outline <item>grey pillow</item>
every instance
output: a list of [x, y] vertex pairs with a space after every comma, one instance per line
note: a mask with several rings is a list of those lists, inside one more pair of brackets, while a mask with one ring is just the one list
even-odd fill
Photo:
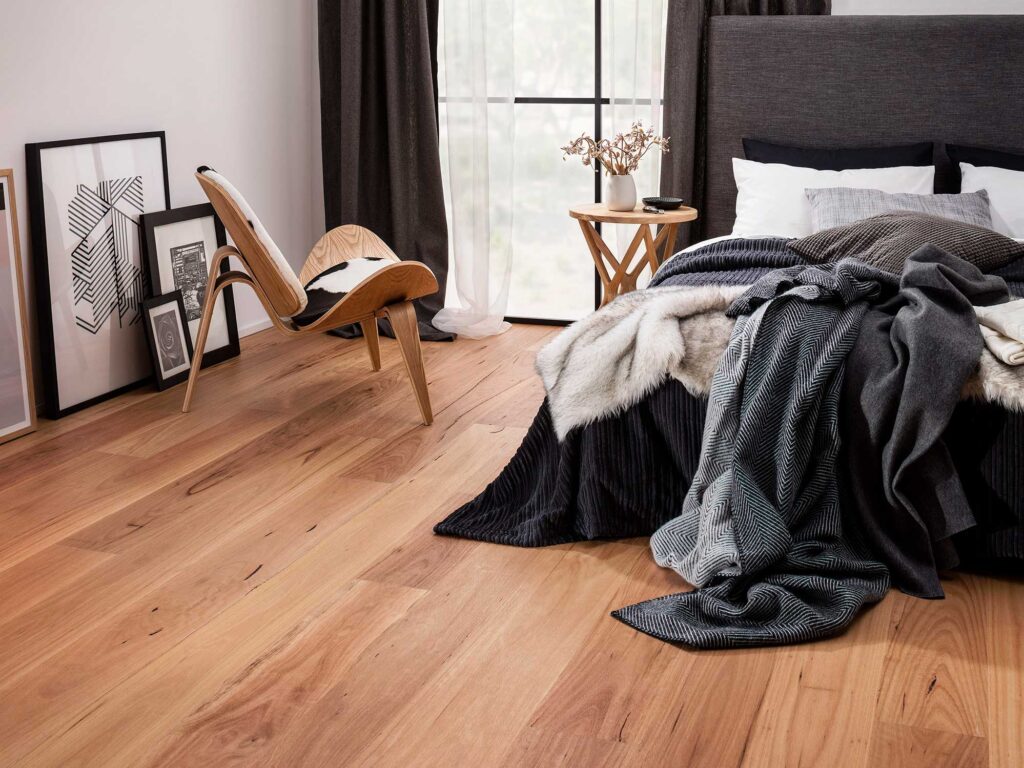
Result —
[[813, 262], [820, 263], [834, 262], [847, 257], [854, 257], [897, 275], [901, 274], [905, 260], [923, 245], [930, 244], [972, 263], [985, 273], [998, 269], [1024, 255], [1024, 243], [1008, 238], [989, 229], [926, 214], [911, 212], [897, 212], [876, 216], [845, 225], [824, 230], [791, 242], [789, 248]]
[[805, 189], [811, 208], [813, 232], [853, 223], [859, 220], [894, 211], [910, 211], [939, 216], [990, 229], [992, 225], [988, 193], [984, 190], [970, 193], [956, 194], [923, 195], [906, 193], [888, 193], [873, 189], [839, 188]]

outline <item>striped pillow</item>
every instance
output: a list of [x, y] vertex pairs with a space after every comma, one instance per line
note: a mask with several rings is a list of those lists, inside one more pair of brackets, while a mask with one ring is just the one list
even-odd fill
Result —
[[810, 201], [813, 232], [853, 223], [858, 220], [896, 211], [912, 211], [959, 221], [976, 226], [992, 229], [989, 196], [985, 190], [962, 194], [928, 194], [888, 193], [874, 189], [838, 188], [805, 189], [806, 198]]
[[930, 244], [972, 263], [985, 273], [996, 270], [1024, 255], [1024, 244], [985, 228], [930, 215], [912, 212], [897, 212], [872, 217], [843, 226], [827, 229], [789, 243], [792, 250], [815, 263], [835, 262], [847, 257], [853, 257], [897, 275], [901, 274], [905, 260], [923, 245]]

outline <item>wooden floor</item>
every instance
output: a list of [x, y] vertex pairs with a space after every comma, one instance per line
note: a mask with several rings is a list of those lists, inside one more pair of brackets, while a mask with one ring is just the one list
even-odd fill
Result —
[[512, 455], [542, 398], [532, 358], [552, 329], [517, 326], [497, 339], [428, 345], [425, 353], [437, 421], [422, 428], [395, 342], [383, 340], [384, 369], [372, 374], [363, 344], [324, 336], [289, 341], [267, 332], [243, 341], [243, 357], [203, 374], [192, 414], [178, 413], [182, 391], [138, 391], [53, 424], [0, 450], [0, 765], [67, 766], [675, 766], [1021, 766], [1024, 762], [1024, 582], [969, 575], [951, 577], [946, 601], [919, 601], [893, 593], [841, 638], [800, 647], [693, 653], [644, 636], [608, 617], [609, 609], [683, 588], [674, 576], [654, 566], [644, 541], [592, 543], [526, 550], [434, 537], [430, 525], [481, 489]]

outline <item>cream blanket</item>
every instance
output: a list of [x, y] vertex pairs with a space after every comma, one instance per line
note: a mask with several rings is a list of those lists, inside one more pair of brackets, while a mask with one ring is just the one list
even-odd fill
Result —
[[989, 351], [1007, 365], [1024, 365], [1024, 299], [1018, 299], [1004, 304], [974, 308], [980, 324], [983, 337]]

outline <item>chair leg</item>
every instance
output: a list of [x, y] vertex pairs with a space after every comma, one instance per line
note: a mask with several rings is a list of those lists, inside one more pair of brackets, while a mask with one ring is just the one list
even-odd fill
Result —
[[212, 317], [220, 292], [220, 286], [207, 291], [208, 299], [205, 303], [193, 352], [192, 365], [189, 375], [182, 410], [185, 413], [189, 412], [196, 382], [200, 372], [205, 346], [212, 321]]
[[417, 320], [414, 308], [411, 302], [407, 301], [387, 306], [384, 310], [390, 321], [404, 358], [424, 424], [429, 426], [433, 420], [423, 361]]
[[360, 324], [367, 346], [373, 371], [379, 371], [381, 367], [380, 357], [379, 336], [377, 320], [375, 317], [368, 320], [361, 321]]

